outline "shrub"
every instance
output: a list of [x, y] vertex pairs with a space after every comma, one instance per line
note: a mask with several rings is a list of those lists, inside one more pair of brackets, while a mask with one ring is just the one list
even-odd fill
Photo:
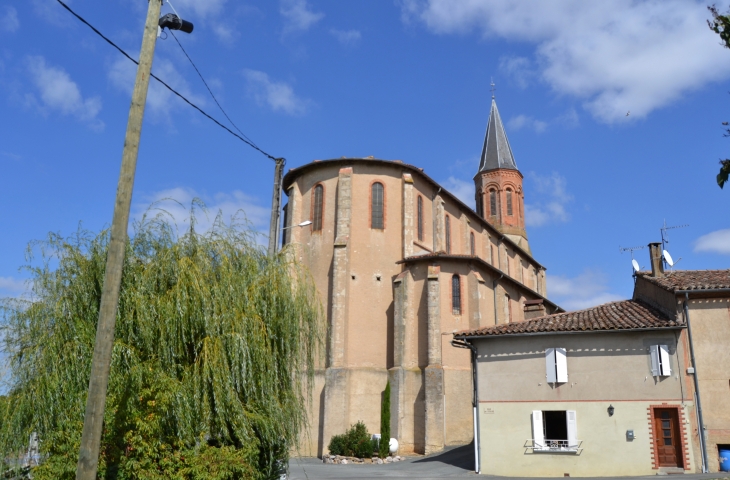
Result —
[[371, 439], [371, 434], [369, 434], [365, 425], [360, 421], [351, 426], [347, 432], [341, 435], [336, 435], [332, 437], [328, 447], [330, 454], [334, 455], [349, 456], [360, 458], [368, 458], [372, 457], [377, 441]]
[[390, 425], [390, 384], [388, 380], [384, 393], [381, 408], [381, 440], [378, 452], [380, 457], [384, 458], [389, 455]]

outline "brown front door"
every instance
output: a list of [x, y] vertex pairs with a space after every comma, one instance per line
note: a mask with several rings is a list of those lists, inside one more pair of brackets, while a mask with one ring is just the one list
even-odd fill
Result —
[[654, 414], [655, 421], [654, 430], [654, 435], [656, 439], [658, 465], [661, 467], [683, 467], [683, 461], [681, 453], [681, 439], [680, 435], [677, 409], [655, 409]]

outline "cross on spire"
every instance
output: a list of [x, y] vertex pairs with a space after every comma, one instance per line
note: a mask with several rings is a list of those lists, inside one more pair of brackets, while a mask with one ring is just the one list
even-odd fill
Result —
[[491, 79], [491, 86], [490, 90], [492, 93], [492, 99], [496, 98], [494, 92], [496, 91], [495, 82], [494, 84], [493, 79]]

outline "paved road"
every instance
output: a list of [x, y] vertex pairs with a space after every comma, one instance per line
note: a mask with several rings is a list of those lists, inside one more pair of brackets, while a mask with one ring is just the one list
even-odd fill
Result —
[[[461, 447], [450, 448], [443, 452], [425, 457], [413, 457], [405, 461], [390, 464], [378, 465], [374, 464], [340, 465], [323, 464], [321, 460], [316, 458], [294, 458], [290, 460], [290, 467], [289, 480], [347, 479], [352, 480], [373, 480], [385, 478], [414, 478], [424, 480], [451, 479], [467, 479], [476, 480], [484, 477], [476, 475], [473, 471], [473, 445], [469, 445]], [[681, 476], [681, 480], [699, 480], [725, 478], [730, 477], [729, 473], [719, 474], [686, 474]], [[657, 480], [656, 476], [648, 477], [603, 477], [602, 480]], [[519, 477], [489, 477], [490, 480], [515, 480]], [[535, 477], [529, 480], [540, 480]]]

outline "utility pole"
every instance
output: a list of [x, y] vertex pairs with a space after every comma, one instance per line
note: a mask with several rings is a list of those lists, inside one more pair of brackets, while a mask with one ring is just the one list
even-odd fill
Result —
[[135, 85], [133, 92], [124, 145], [121, 168], [114, 209], [98, 322], [84, 423], [76, 475], [76, 480], [96, 480], [107, 389], [108, 384], [116, 318], [127, 237], [127, 231], [132, 193], [143, 118], [158, 29], [162, 0], [149, 0], [148, 10]]
[[274, 184], [272, 198], [272, 205], [269, 236], [268, 254], [271, 258], [276, 254], [278, 239], [278, 229], [280, 214], [281, 192], [281, 186], [284, 164], [285, 166], [285, 158], [277, 158], [275, 166]]

